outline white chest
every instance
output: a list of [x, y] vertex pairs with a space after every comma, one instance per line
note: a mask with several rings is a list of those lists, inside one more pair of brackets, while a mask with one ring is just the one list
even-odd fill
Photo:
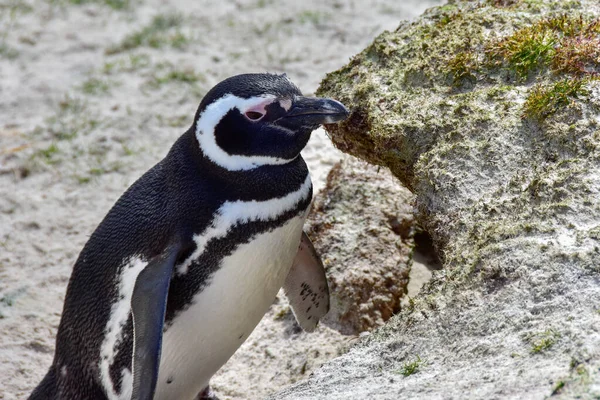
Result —
[[178, 399], [185, 400], [194, 398], [208, 383], [213, 374], [228, 360], [254, 329], [273, 301], [284, 282], [297, 252], [305, 216], [301, 215], [290, 220], [280, 227], [256, 236], [249, 242], [238, 247], [233, 253], [222, 260], [221, 266], [212, 277], [208, 286], [201, 292], [195, 296], [191, 306], [175, 318], [163, 338], [161, 362], [155, 399]]

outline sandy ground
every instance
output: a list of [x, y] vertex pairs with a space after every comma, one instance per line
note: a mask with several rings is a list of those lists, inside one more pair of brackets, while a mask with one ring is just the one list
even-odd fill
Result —
[[[0, 0], [0, 377], [0, 399], [24, 399], [45, 373], [53, 357], [54, 338], [72, 265], [85, 241], [116, 199], [134, 180], [166, 154], [172, 142], [188, 127], [202, 95], [217, 82], [230, 75], [255, 71], [285, 72], [307, 94], [313, 93], [324, 74], [341, 66], [383, 29], [394, 29], [399, 20], [413, 17], [440, 1], [283, 1], [265, 0], [212, 2], [208, 1], [114, 0]], [[344, 351], [353, 339], [323, 327], [311, 335], [297, 331], [283, 298], [279, 299], [244, 345], [212, 382], [222, 399], [256, 399], [304, 377], [324, 361]], [[314, 134], [305, 152], [317, 188], [321, 187], [328, 170], [340, 157], [322, 131]]]

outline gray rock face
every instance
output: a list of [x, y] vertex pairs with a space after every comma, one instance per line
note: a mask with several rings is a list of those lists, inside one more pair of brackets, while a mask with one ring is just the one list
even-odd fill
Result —
[[431, 10], [413, 24], [403, 24], [394, 32], [385, 32], [344, 68], [327, 76], [319, 92], [341, 100], [353, 110], [349, 122], [329, 129], [334, 142], [343, 150], [389, 169], [415, 193], [419, 221], [433, 237], [444, 266], [406, 309], [345, 354], [320, 368], [306, 381], [277, 394], [276, 399], [489, 399], [600, 398], [600, 83], [594, 74], [599, 68], [600, 5], [595, 1], [545, 1], [464, 1]]
[[317, 196], [307, 223], [307, 231], [326, 267], [332, 302], [331, 310], [323, 323], [345, 334], [357, 334], [380, 326], [399, 310], [401, 298], [406, 294], [409, 273], [412, 260], [414, 218], [411, 202], [413, 197], [386, 168], [379, 168], [353, 158], [347, 157], [335, 166], [328, 176], [326, 187]]

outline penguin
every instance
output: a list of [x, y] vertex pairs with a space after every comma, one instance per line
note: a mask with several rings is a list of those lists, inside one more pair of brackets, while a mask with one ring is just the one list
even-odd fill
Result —
[[151, 400], [201, 398], [209, 393], [209, 380], [219, 370], [251, 333], [283, 287], [299, 326], [311, 332], [329, 309], [329, 293], [323, 266], [303, 228], [312, 198], [312, 185], [307, 166], [300, 154], [317, 126], [346, 120], [349, 111], [339, 102], [328, 98], [305, 97], [286, 75], [259, 73], [233, 76], [217, 84], [201, 100], [191, 127], [177, 139], [165, 157], [128, 188], [97, 227], [76, 260], [68, 285], [57, 335], [54, 360], [47, 374], [31, 395], [29, 399]]

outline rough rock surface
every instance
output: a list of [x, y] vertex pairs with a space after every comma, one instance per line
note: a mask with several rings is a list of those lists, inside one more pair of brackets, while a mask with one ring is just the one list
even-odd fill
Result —
[[329, 132], [339, 148], [377, 164], [386, 165], [414, 192], [421, 223], [433, 237], [444, 266], [407, 309], [342, 356], [319, 368], [308, 380], [273, 396], [277, 399], [418, 399], [490, 399], [598, 398], [600, 394], [600, 91], [598, 45], [600, 5], [597, 1], [495, 0], [455, 2], [429, 11], [415, 23], [404, 23], [394, 32], [386, 32], [342, 69], [327, 76], [319, 93], [335, 96], [353, 109], [350, 121]]
[[331, 309], [323, 323], [345, 334], [357, 334], [380, 326], [399, 310], [401, 298], [406, 294], [412, 256], [414, 216], [411, 201], [413, 197], [386, 168], [379, 168], [354, 158], [347, 157], [332, 169], [328, 176], [326, 187], [317, 196], [305, 228], [322, 258], [326, 268], [331, 295]]

